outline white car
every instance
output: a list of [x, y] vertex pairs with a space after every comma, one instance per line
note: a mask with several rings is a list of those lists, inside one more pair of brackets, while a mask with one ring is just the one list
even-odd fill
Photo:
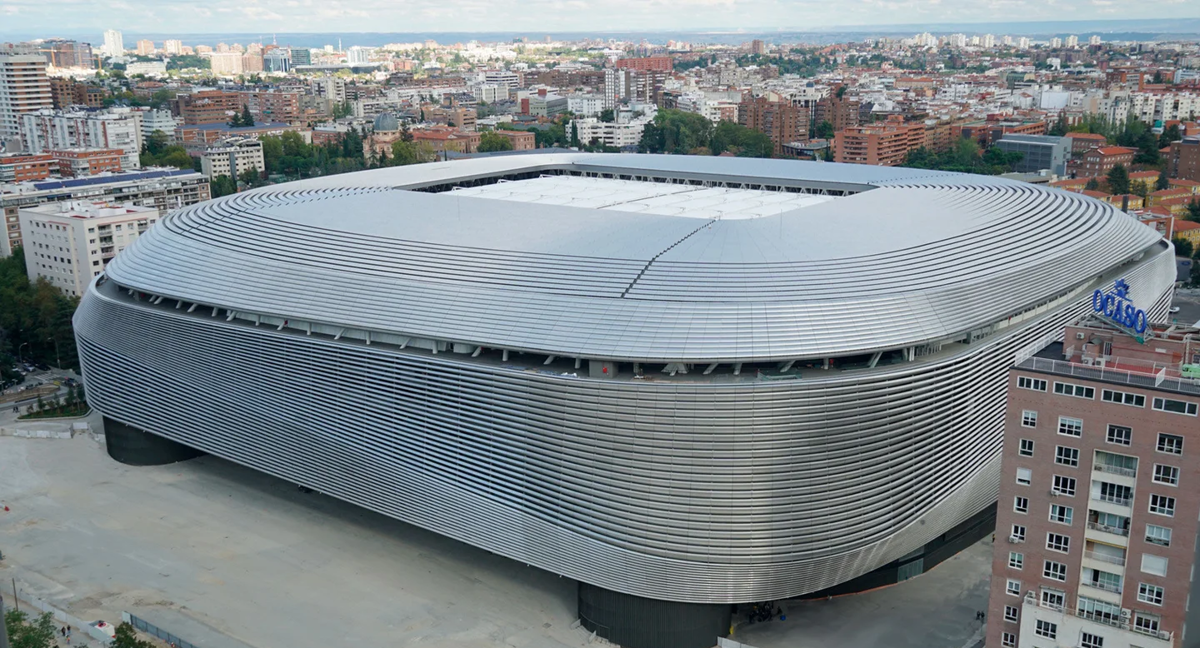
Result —
[[1180, 312], [1181, 308], [1177, 306], [1173, 306], [1169, 308], [1169, 313], [1174, 314]]

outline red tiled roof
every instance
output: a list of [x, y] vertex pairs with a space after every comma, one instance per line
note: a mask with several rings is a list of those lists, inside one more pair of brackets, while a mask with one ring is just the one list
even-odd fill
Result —
[[1113, 155], [1131, 154], [1136, 152], [1136, 149], [1118, 146], [1106, 146], [1104, 147], [1100, 147], [1094, 150], [1106, 156]]
[[1103, 140], [1107, 139], [1102, 134], [1069, 132], [1065, 136], [1075, 139], [1096, 140]]

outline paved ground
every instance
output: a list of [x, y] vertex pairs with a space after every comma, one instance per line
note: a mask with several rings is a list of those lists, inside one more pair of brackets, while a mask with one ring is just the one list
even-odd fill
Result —
[[786, 619], [740, 628], [732, 638], [759, 648], [837, 648], [852, 647], [924, 648], [939, 647], [954, 648], [971, 647], [980, 637], [981, 622], [975, 620], [976, 611], [987, 609], [992, 543], [989, 537], [953, 557], [927, 573], [899, 584], [860, 594], [815, 601], [791, 602], [784, 605]]
[[1182, 289], [1177, 291], [1171, 306], [1180, 307], [1180, 312], [1172, 315], [1169, 317], [1176, 319], [1180, 324], [1189, 325], [1200, 323], [1200, 289]]
[[[81, 618], [115, 620], [125, 609], [207, 648], [309, 648], [417, 645], [437, 647], [509, 646], [534, 648], [587, 645], [587, 634], [575, 627], [575, 583], [315, 494], [301, 495], [292, 485], [210, 457], [164, 467], [133, 468], [114, 463], [88, 435], [65, 440], [0, 437], [0, 502], [13, 510], [0, 513], [0, 583], [15, 576], [21, 588]], [[978, 626], [973, 613], [985, 608], [990, 546], [983, 542], [919, 578], [867, 594], [788, 606], [787, 621], [761, 624], [739, 631], [735, 638], [761, 648], [856, 646], [962, 648]]]

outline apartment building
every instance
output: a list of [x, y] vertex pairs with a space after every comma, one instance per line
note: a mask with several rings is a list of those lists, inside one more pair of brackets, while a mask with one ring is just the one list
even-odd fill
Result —
[[1074, 177], [1094, 177], [1105, 176], [1118, 164], [1128, 167], [1132, 162], [1137, 150], [1129, 147], [1113, 146], [1104, 146], [1089, 149], [1080, 156], [1072, 158], [1068, 164], [1068, 173]]
[[49, 177], [51, 171], [56, 169], [56, 163], [53, 157], [47, 154], [0, 153], [0, 184], [41, 180]]
[[202, 173], [211, 180], [222, 175], [236, 179], [240, 174], [252, 169], [261, 175], [266, 169], [261, 139], [250, 137], [229, 139], [219, 145], [205, 150], [201, 157]]
[[218, 90], [206, 90], [188, 94], [182, 94], [178, 96], [179, 106], [179, 113], [184, 125], [227, 124], [235, 114], [242, 110], [242, 96], [237, 92], [229, 92]]
[[646, 124], [649, 120], [643, 118], [626, 123], [604, 122], [594, 118], [572, 120], [572, 125], [576, 130], [580, 142], [585, 145], [599, 143], [606, 146], [624, 149], [631, 149], [636, 148], [642, 136]]
[[160, 218], [158, 209], [133, 205], [98, 201], [68, 201], [20, 209], [19, 216], [24, 241], [26, 267], [29, 278], [45, 278], [69, 296], [82, 296], [88, 285], [116, 255], [150, 228]]
[[[1119, 322], [1093, 316], [1066, 327], [1063, 340], [1011, 368], [986, 645], [990, 648], [1048, 648], [1059, 646], [1094, 648], [1176, 648], [1196, 645], [1197, 619], [1188, 627], [1189, 602], [1194, 609], [1198, 592], [1193, 578], [1200, 502], [1200, 419], [1196, 418], [1200, 403], [1200, 328], [1145, 324], [1145, 313], [1134, 311]], [[1122, 280], [1113, 293], [1096, 293], [1101, 312], [1122, 302]]]
[[7, 141], [20, 137], [20, 115], [53, 107], [53, 102], [49, 79], [46, 74], [46, 58], [40, 55], [0, 55], [0, 147]]
[[1200, 137], [1186, 137], [1181, 140], [1171, 143], [1167, 160], [1167, 173], [1172, 178], [1196, 181], [1200, 181]]
[[121, 163], [125, 153], [119, 149], [77, 148], [53, 150], [49, 153], [55, 161], [59, 175], [63, 178], [76, 178], [105, 173], [119, 172], [123, 169]]
[[495, 134], [502, 136], [509, 140], [513, 146], [513, 150], [518, 151], [532, 150], [536, 148], [536, 138], [533, 132], [525, 131], [494, 130]]
[[121, 168], [129, 170], [140, 168], [140, 155], [143, 143], [141, 117], [141, 111], [128, 108], [112, 108], [104, 111], [84, 110], [59, 111], [48, 109], [22, 115], [20, 133], [25, 150], [36, 153], [79, 148], [104, 149], [119, 149], [121, 153]]
[[835, 134], [834, 157], [835, 162], [888, 166], [896, 166], [904, 161], [909, 151], [919, 148], [925, 143], [925, 126], [920, 123], [905, 123], [900, 116], [890, 116], [888, 121], [844, 129]]
[[109, 174], [66, 180], [48, 180], [10, 184], [0, 184], [0, 211], [3, 215], [6, 236], [0, 236], [0, 257], [10, 255], [13, 249], [22, 245], [22, 235], [18, 218], [19, 210], [43, 204], [79, 200], [105, 200], [156, 208], [162, 213], [207, 200], [211, 197], [209, 179], [196, 171], [158, 168]]
[[101, 108], [107, 92], [103, 87], [91, 85], [77, 81], [69, 77], [55, 77], [49, 79], [51, 86], [51, 93], [53, 108], [58, 109], [66, 109], [76, 106], [86, 106], [90, 108]]
[[743, 125], [767, 134], [773, 144], [774, 154], [778, 156], [784, 154], [784, 146], [790, 143], [807, 140], [809, 127], [808, 111], [795, 106], [791, 101], [774, 93], [768, 93], [762, 96], [755, 97], [748, 94], [743, 97], [739, 109], [739, 121]]
[[263, 90], [241, 92], [241, 103], [249, 107], [250, 112], [256, 121], [269, 122], [295, 123], [300, 121], [300, 93], [291, 91]]
[[649, 70], [668, 72], [673, 72], [673, 59], [668, 56], [657, 56], [655, 57], [631, 58], [618, 59], [616, 62], [617, 69], [624, 69], [644, 71]]

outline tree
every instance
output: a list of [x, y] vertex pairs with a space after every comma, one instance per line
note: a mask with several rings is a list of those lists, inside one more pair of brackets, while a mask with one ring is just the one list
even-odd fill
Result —
[[256, 167], [251, 166], [238, 174], [238, 181], [250, 188], [261, 185], [262, 178], [260, 173]]
[[139, 639], [133, 626], [127, 622], [122, 622], [115, 630], [115, 636], [109, 648], [154, 648], [150, 642]]
[[578, 127], [576, 122], [572, 120], [571, 124], [571, 128], [570, 145], [576, 148], [580, 148], [580, 140], [578, 132]]
[[255, 125], [254, 119], [250, 111], [248, 104], [244, 104], [241, 113], [241, 125], [247, 127], [251, 127]]
[[1057, 137], [1065, 136], [1068, 131], [1068, 127], [1066, 119], [1065, 113], [1060, 112], [1059, 116], [1047, 133], [1051, 136], [1059, 136]]
[[218, 198], [223, 196], [230, 195], [237, 192], [237, 187], [235, 182], [228, 175], [222, 174], [213, 178], [210, 183], [210, 192], [212, 198]]
[[512, 150], [513, 146], [512, 142], [508, 137], [492, 132], [484, 132], [481, 136], [479, 144], [476, 149], [480, 153]]
[[1170, 183], [1169, 179], [1164, 171], [1160, 171], [1159, 175], [1155, 183], [1155, 190], [1159, 191], [1167, 189], [1170, 187]]
[[5, 614], [4, 622], [11, 648], [52, 648], [57, 645], [55, 636], [56, 632], [55, 624], [52, 615], [48, 613], [43, 614], [31, 621], [26, 613], [11, 608]]
[[1165, 82], [1162, 75], [1161, 70], [1156, 70], [1152, 78], [1152, 84], [1161, 84]]
[[827, 120], [823, 120], [815, 125], [812, 130], [812, 137], [819, 139], [833, 139], [835, 132], [833, 124]]
[[1196, 222], [1200, 222], [1200, 199], [1193, 199], [1187, 206], [1187, 213], [1186, 220]]
[[1173, 142], [1181, 140], [1182, 136], [1180, 128], [1178, 124], [1172, 124], [1164, 129], [1163, 133], [1158, 137], [1158, 146], [1160, 149], [1168, 146]]
[[1130, 183], [1130, 193], [1141, 197], [1144, 199], [1150, 194], [1150, 186], [1145, 181], [1139, 180]]
[[1085, 191], [1099, 191], [1100, 187], [1099, 183], [1096, 177], [1089, 178], [1084, 187]]
[[1130, 193], [1130, 181], [1127, 169], [1121, 164], [1116, 164], [1109, 172], [1106, 177], [1110, 193], [1117, 195]]
[[161, 155], [168, 145], [168, 135], [161, 130], [156, 129], [146, 138], [144, 144], [142, 152], [153, 156], [157, 156]]
[[1191, 258], [1195, 251], [1192, 242], [1187, 239], [1179, 237], [1175, 237], [1172, 241], [1176, 249], [1176, 256], [1179, 257]]
[[603, 122], [611, 123], [615, 121], [614, 110], [610, 108], [606, 108], [601, 111], [599, 115], [599, 120]]

